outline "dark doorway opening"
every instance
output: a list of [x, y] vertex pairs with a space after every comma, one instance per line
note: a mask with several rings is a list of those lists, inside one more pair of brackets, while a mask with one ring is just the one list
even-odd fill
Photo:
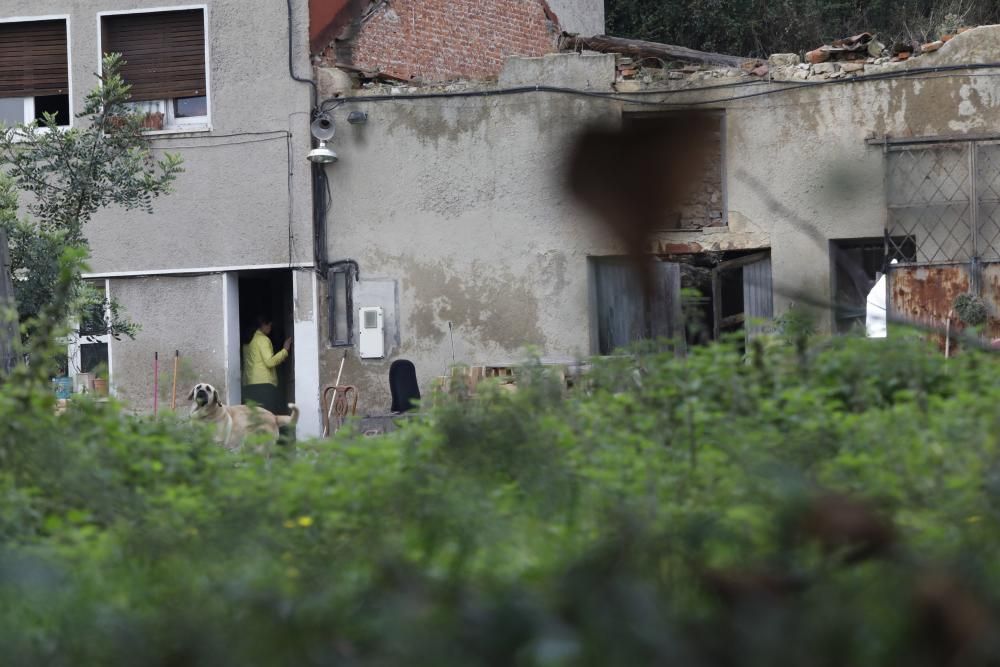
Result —
[[892, 260], [908, 263], [916, 262], [916, 244], [914, 236], [904, 237], [838, 239], [830, 240], [830, 252], [834, 321], [834, 333], [865, 332], [868, 295]]
[[769, 330], [773, 312], [770, 251], [765, 249], [663, 256], [652, 262], [653, 293], [649, 299], [645, 298], [638, 272], [628, 259], [621, 257], [590, 257], [594, 314], [592, 319], [596, 335], [596, 352], [605, 356], [638, 340], [665, 338], [676, 340], [682, 350], [689, 346], [705, 344], [735, 332], [743, 332], [746, 340]]
[[773, 314], [769, 250], [748, 250], [670, 256], [668, 260], [681, 264], [681, 286], [684, 291], [684, 307], [688, 345], [705, 344], [726, 334], [743, 331], [750, 337], [766, 328], [766, 322]]
[[[285, 340], [293, 334], [292, 270], [272, 270], [249, 271], [239, 274], [239, 322], [241, 347], [249, 342], [255, 330], [255, 321], [258, 314], [272, 319], [272, 329], [270, 337], [275, 352], [279, 351]], [[287, 403], [295, 403], [293, 349], [289, 359], [277, 367], [279, 394], [281, 398], [281, 408], [277, 414], [288, 414]]]

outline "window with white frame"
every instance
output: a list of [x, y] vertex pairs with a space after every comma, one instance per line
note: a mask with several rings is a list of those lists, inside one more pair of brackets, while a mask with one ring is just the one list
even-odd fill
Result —
[[71, 124], [67, 29], [67, 20], [63, 18], [53, 19], [46, 18], [36, 20], [0, 21], [0, 123], [9, 128], [21, 123], [42, 122], [47, 114], [54, 114], [57, 125], [66, 126]]
[[75, 376], [84, 372], [101, 376], [105, 374], [110, 375], [110, 346], [111, 336], [110, 329], [111, 317], [110, 302], [106, 284], [95, 286], [98, 292], [104, 296], [103, 300], [94, 302], [92, 306], [84, 310], [76, 330], [70, 338], [68, 351], [69, 359], [69, 376]]
[[209, 125], [209, 107], [204, 8], [165, 11], [101, 14], [101, 41], [103, 54], [120, 53], [125, 61], [121, 74], [131, 88], [131, 96], [135, 110], [145, 115], [145, 127], [152, 131], [164, 130], [207, 129]]

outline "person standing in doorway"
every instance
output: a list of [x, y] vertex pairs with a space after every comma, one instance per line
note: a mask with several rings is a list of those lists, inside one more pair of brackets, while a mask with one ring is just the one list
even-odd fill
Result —
[[243, 346], [243, 403], [251, 401], [275, 414], [282, 414], [287, 411], [287, 405], [283, 404], [279, 397], [277, 367], [287, 360], [292, 346], [292, 337], [286, 338], [282, 349], [275, 354], [270, 336], [272, 329], [272, 319], [259, 315], [255, 320], [256, 327], [248, 344]]

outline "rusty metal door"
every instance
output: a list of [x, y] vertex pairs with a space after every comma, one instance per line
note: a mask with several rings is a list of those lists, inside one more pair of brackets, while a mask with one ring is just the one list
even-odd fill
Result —
[[888, 305], [890, 318], [943, 327], [948, 318], [955, 298], [962, 293], [971, 292], [982, 295], [996, 310], [1000, 289], [992, 284], [993, 276], [998, 276], [1000, 257], [1000, 143], [993, 141], [958, 140], [951, 138], [935, 142], [915, 139], [913, 144], [897, 144], [886, 148], [887, 168], [887, 191], [886, 258], [898, 262], [888, 265]]

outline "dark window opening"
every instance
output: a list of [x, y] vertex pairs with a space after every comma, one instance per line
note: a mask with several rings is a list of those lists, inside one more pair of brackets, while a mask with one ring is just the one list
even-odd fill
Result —
[[353, 266], [348, 264], [334, 267], [330, 269], [328, 276], [329, 293], [328, 297], [329, 317], [330, 345], [336, 347], [349, 346], [353, 344], [353, 286], [355, 275]]
[[[709, 130], [704, 139], [705, 164], [699, 180], [692, 184], [688, 195], [677, 210], [662, 211], [663, 223], [659, 229], [668, 230], [696, 230], [708, 227], [723, 227], [727, 225], [727, 209], [725, 189], [725, 115], [723, 111], [708, 110], [698, 112], [698, 118], [704, 118], [709, 124]], [[623, 116], [623, 127], [652, 135], [662, 128], [662, 123], [669, 122], [673, 118], [689, 117], [690, 111], [682, 112], [640, 112], [628, 113]], [[658, 150], [658, 145], [652, 141], [649, 145], [650, 150]]]
[[54, 115], [57, 125], [62, 126], [68, 126], [70, 122], [69, 99], [69, 95], [48, 95], [35, 97], [34, 103], [35, 109], [35, 121], [43, 122], [46, 113]]
[[721, 317], [719, 328], [721, 335], [743, 329], [745, 319], [743, 293], [743, 273], [740, 269], [730, 271], [722, 271], [718, 273], [718, 279], [720, 283], [721, 307], [719, 313]]
[[93, 342], [80, 345], [80, 373], [93, 373], [100, 368], [107, 368], [109, 359], [108, 344], [101, 342]]

